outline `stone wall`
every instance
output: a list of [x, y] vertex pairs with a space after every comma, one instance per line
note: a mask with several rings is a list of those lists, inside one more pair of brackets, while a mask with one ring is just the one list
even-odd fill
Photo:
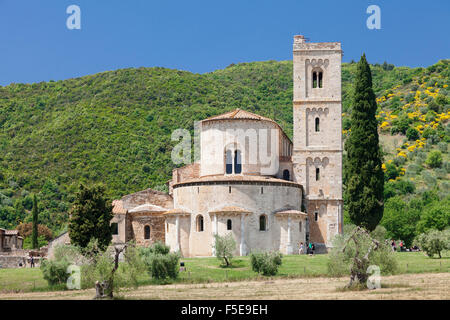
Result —
[[[181, 246], [190, 251], [185, 256], [212, 256], [213, 232], [212, 217], [209, 213], [226, 206], [233, 206], [242, 208], [251, 212], [244, 219], [244, 242], [247, 253], [253, 250], [286, 250], [285, 243], [287, 239], [287, 219], [276, 217], [275, 213], [281, 209], [290, 209], [301, 210], [302, 189], [298, 185], [286, 186], [274, 183], [272, 185], [260, 183], [247, 184], [243, 182], [239, 184], [224, 184], [189, 186], [181, 186], [174, 189], [175, 206], [192, 213], [189, 219], [184, 220], [182, 224], [189, 222], [190, 226], [184, 227], [189, 235], [189, 244], [183, 243], [188, 239], [180, 236]], [[226, 228], [226, 219], [232, 219], [232, 232], [239, 247], [241, 240], [241, 228], [240, 215], [230, 215], [218, 215], [218, 232], [223, 235], [229, 232]], [[305, 242], [305, 231], [298, 228], [299, 219], [292, 219], [292, 243], [294, 247], [294, 252], [298, 252], [298, 243], [301, 241]], [[261, 214], [266, 214], [268, 228], [264, 231], [259, 231], [259, 218]], [[200, 214], [204, 217], [204, 231], [197, 231], [197, 218]], [[171, 247], [175, 247], [174, 238], [171, 231], [169, 231], [166, 240]], [[175, 230], [174, 218], [169, 218], [169, 230]]]

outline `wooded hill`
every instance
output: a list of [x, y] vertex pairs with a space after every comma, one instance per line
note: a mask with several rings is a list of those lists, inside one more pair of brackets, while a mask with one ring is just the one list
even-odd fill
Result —
[[[67, 220], [67, 211], [80, 182], [104, 184], [111, 199], [150, 187], [163, 190], [174, 166], [171, 160], [171, 151], [176, 142], [171, 142], [171, 133], [178, 128], [185, 128], [193, 132], [193, 122], [237, 108], [275, 119], [292, 138], [292, 61], [267, 61], [231, 65], [224, 69], [205, 74], [199, 74], [156, 67], [110, 71], [74, 79], [27, 84], [13, 84], [0, 88], [0, 227], [14, 228], [19, 222], [30, 220], [31, 192], [36, 192], [40, 201], [40, 220], [56, 232], [61, 231]], [[381, 139], [386, 152], [387, 180], [394, 184], [400, 181], [411, 181], [415, 186], [413, 193], [420, 189], [448, 192], [448, 160], [447, 147], [449, 138], [448, 59], [426, 68], [395, 67], [388, 64], [372, 66], [375, 92], [378, 98]], [[345, 63], [342, 70], [343, 92], [344, 136], [351, 128], [347, 116], [351, 111], [352, 82], [356, 67], [356, 63]], [[433, 168], [424, 163], [431, 150], [440, 148], [443, 158], [441, 166]], [[407, 139], [406, 134], [410, 127], [417, 131], [417, 136], [411, 130]], [[413, 170], [407, 169], [414, 163]], [[414, 161], [418, 157], [424, 161]]]

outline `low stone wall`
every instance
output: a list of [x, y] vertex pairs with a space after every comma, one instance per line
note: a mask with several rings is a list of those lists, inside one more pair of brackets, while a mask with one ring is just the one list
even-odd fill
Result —
[[[0, 269], [9, 268], [18, 268], [31, 267], [30, 262], [30, 257], [28, 256], [6, 255], [0, 255]], [[34, 257], [34, 259], [35, 267], [39, 267], [40, 265], [41, 258], [39, 257]]]

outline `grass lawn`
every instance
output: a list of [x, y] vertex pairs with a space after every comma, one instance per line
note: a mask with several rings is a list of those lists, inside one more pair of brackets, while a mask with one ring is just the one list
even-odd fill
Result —
[[[235, 257], [231, 268], [221, 268], [219, 260], [213, 257], [205, 258], [184, 258], [180, 261], [185, 261], [186, 272], [180, 272], [179, 279], [175, 282], [188, 283], [221, 282], [226, 281], [254, 280], [260, 278], [265, 278], [255, 273], [251, 270], [250, 261], [250, 257]], [[52, 289], [48, 287], [47, 283], [43, 278], [41, 271], [37, 268], [33, 269], [25, 268], [27, 269], [0, 269], [0, 292], [8, 292], [47, 291]], [[312, 277], [327, 276], [327, 269], [328, 255], [316, 255], [312, 256], [304, 255], [292, 255], [283, 257], [283, 263], [276, 278]], [[396, 254], [399, 267], [399, 273], [417, 273], [450, 272], [450, 252], [445, 253], [442, 259], [432, 259], [426, 256], [421, 252], [397, 252]], [[143, 285], [153, 283], [147, 274], [143, 274], [139, 282]]]

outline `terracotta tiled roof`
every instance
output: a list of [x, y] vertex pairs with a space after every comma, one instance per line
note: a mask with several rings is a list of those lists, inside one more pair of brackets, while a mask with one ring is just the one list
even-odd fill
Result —
[[123, 201], [121, 200], [113, 200], [112, 204], [113, 208], [113, 214], [126, 214], [126, 210], [123, 207]]
[[155, 205], [147, 203], [146, 204], [140, 205], [136, 207], [129, 210], [127, 211], [130, 213], [139, 213], [143, 212], [154, 213], [163, 213], [168, 211], [168, 209]]
[[201, 122], [215, 121], [226, 120], [249, 120], [266, 121], [274, 123], [280, 130], [285, 137], [292, 143], [291, 139], [286, 135], [284, 131], [278, 123], [272, 119], [265, 117], [237, 108], [235, 110], [228, 112], [202, 120]]
[[211, 117], [203, 120], [204, 121], [224, 120], [239, 119], [260, 120], [275, 122], [275, 121], [269, 118], [265, 117], [264, 117], [238, 108], [234, 110], [220, 115]]
[[165, 212], [164, 215], [188, 215], [192, 214], [180, 208], [174, 208], [176, 209], [172, 209]]
[[307, 215], [307, 214], [298, 210], [291, 209], [289, 210], [285, 210], [279, 211], [274, 214], [278, 215], [301, 215], [306, 217]]
[[180, 185], [191, 183], [202, 182], [225, 182], [223, 183], [239, 181], [246, 182], [262, 182], [283, 183], [300, 187], [301, 185], [295, 182], [291, 181], [284, 180], [268, 176], [236, 175], [217, 175], [213, 176], [206, 176], [198, 178], [185, 180], [179, 183], [174, 184], [174, 187]]
[[223, 213], [251, 213], [251, 212], [243, 208], [235, 206], [225, 206], [221, 208], [213, 210], [209, 212], [210, 214]]

